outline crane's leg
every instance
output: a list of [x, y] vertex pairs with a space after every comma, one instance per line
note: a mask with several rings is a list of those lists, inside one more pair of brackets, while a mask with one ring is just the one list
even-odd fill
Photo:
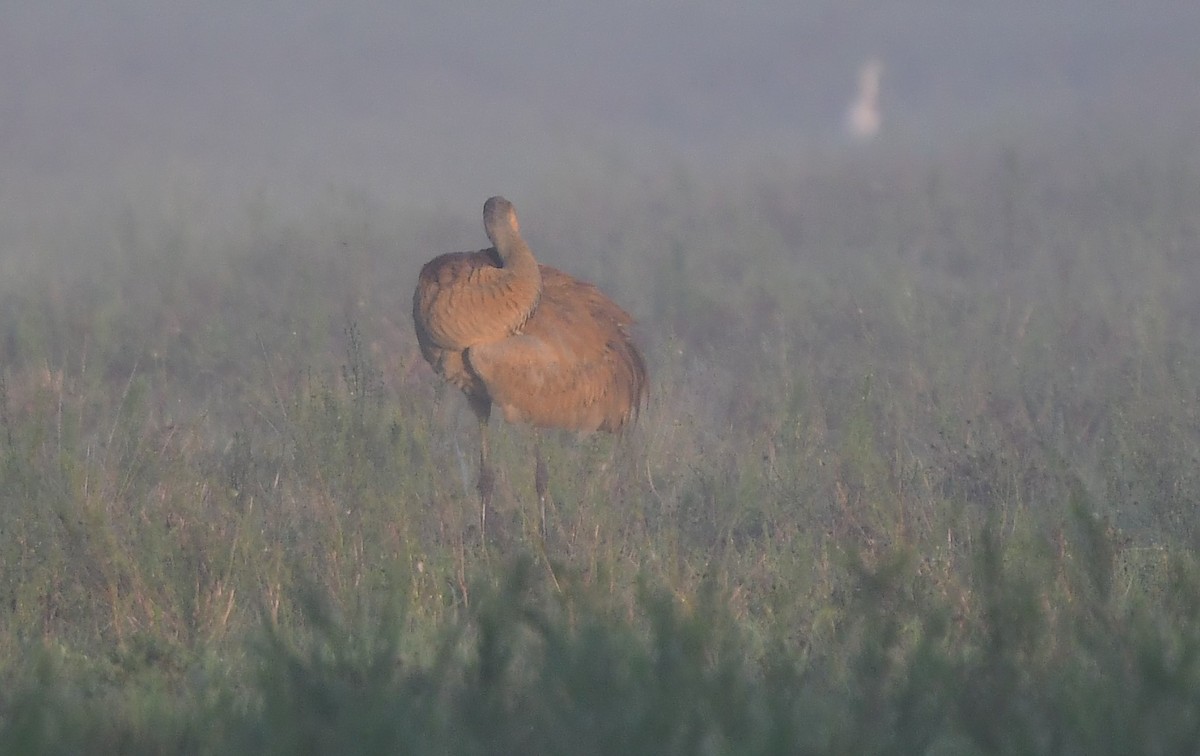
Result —
[[487, 431], [487, 418], [480, 418], [479, 422], [480, 436], [480, 467], [477, 488], [481, 499], [480, 518], [480, 533], [481, 541], [485, 536], [487, 511], [491, 504], [495, 481], [494, 474], [489, 462], [489, 449]]
[[535, 441], [535, 487], [539, 501], [541, 524], [541, 534], [544, 540], [547, 535], [547, 519], [546, 515], [548, 494], [548, 470], [540, 450], [540, 435]]

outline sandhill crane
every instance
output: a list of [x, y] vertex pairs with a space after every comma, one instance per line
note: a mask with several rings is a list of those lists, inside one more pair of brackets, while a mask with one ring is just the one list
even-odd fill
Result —
[[872, 59], [865, 62], [860, 69], [857, 95], [847, 114], [846, 125], [849, 134], [856, 139], [868, 141], [877, 136], [881, 126], [881, 115], [879, 106], [880, 84], [883, 72], [883, 63], [877, 59]]
[[[554, 268], [539, 264], [522, 236], [513, 204], [498, 195], [486, 201], [483, 214], [485, 231], [493, 247], [479, 251], [442, 254], [423, 265], [414, 297], [412, 314], [422, 355], [445, 380], [462, 390], [477, 418], [480, 432], [480, 464], [478, 491], [481, 499], [480, 526], [482, 535], [495, 482], [489, 459], [487, 425], [493, 403], [499, 407], [509, 423], [526, 423], [539, 428], [559, 428], [585, 433], [599, 430], [617, 432], [634, 419], [648, 392], [645, 363], [631, 337], [632, 317], [596, 288]], [[538, 444], [536, 453], [535, 484], [541, 507], [542, 528], [544, 533], [547, 473]]]

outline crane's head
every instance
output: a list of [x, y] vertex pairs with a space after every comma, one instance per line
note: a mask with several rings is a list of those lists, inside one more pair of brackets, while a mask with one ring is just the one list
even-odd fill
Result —
[[508, 242], [520, 239], [520, 229], [515, 209], [511, 202], [500, 196], [493, 196], [486, 201], [483, 213], [485, 230], [489, 239], [498, 250], [502, 251], [509, 247]]

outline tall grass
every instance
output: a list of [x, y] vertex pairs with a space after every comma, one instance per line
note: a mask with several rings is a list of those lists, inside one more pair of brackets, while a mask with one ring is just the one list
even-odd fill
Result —
[[409, 324], [409, 295], [421, 261], [461, 244], [462, 232], [440, 215], [388, 215], [360, 200], [344, 200], [301, 220], [275, 221], [257, 204], [219, 234], [189, 226], [186, 215], [129, 214], [114, 223], [98, 264], [55, 249], [21, 281], [0, 285], [4, 361], [0, 389], [0, 746], [11, 751], [543, 752], [766, 753], [1000, 752], [1115, 753], [1197, 750], [1200, 654], [1195, 515], [1200, 444], [1197, 281], [1200, 168], [1150, 148], [1108, 153], [1031, 137], [923, 157], [899, 147], [812, 161], [801, 174], [766, 168], [715, 178], [688, 172], [564, 180], [543, 197], [516, 198], [541, 259], [598, 281], [637, 315], [655, 383], [642, 423], [622, 439], [547, 437], [554, 507], [544, 539], [535, 506], [531, 434], [496, 422], [497, 496], [486, 542], [476, 528], [474, 423], [462, 400], [423, 366]]

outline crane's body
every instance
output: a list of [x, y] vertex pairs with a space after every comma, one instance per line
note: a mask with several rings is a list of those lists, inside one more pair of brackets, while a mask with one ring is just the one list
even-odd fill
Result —
[[[494, 403], [509, 422], [581, 432], [618, 431], [635, 418], [648, 393], [645, 363], [631, 337], [632, 317], [593, 286], [549, 266], [539, 265], [521, 236], [515, 211], [509, 201], [494, 196], [485, 204], [484, 223], [493, 247], [480, 251], [442, 254], [424, 265], [414, 294], [413, 317], [422, 354], [438, 374], [464, 392], [480, 424], [481, 446], [479, 490], [482, 499], [481, 524], [490, 499], [493, 479], [489, 465], [486, 426]], [[536, 479], [539, 497], [545, 498], [545, 470], [538, 453]]]

